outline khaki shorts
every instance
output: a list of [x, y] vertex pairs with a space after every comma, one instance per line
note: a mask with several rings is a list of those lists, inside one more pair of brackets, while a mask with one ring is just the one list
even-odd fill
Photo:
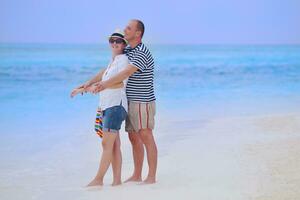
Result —
[[142, 129], [149, 129], [153, 130], [154, 128], [154, 118], [156, 111], [155, 101], [147, 103], [141, 103], [129, 101], [128, 104], [128, 115], [127, 115], [125, 128], [126, 132], [137, 132]]

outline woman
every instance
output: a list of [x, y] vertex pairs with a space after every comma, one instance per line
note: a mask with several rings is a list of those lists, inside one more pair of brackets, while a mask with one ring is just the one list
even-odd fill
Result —
[[[112, 186], [121, 185], [121, 169], [122, 159], [120, 147], [120, 141], [119, 132], [122, 123], [125, 119], [127, 114], [127, 101], [125, 89], [126, 87], [127, 79], [122, 82], [112, 87], [100, 92], [100, 100], [99, 107], [103, 113], [103, 133], [102, 144], [103, 150], [99, 168], [95, 177], [87, 186], [103, 185], [103, 178], [109, 167], [112, 163], [113, 175], [113, 181]], [[127, 43], [122, 32], [117, 29], [109, 38], [110, 47], [112, 51], [112, 59], [107, 68], [101, 71], [93, 78], [82, 85], [74, 89], [71, 94], [72, 97], [79, 93], [91, 91], [95, 88], [98, 81], [106, 80], [115, 75], [126, 67], [129, 63], [128, 58], [123, 53]]]

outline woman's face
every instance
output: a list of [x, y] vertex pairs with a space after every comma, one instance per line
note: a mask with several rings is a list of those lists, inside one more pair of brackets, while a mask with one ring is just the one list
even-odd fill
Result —
[[123, 51], [126, 46], [126, 44], [125, 44], [123, 39], [116, 37], [110, 37], [109, 41], [112, 52], [116, 54], [120, 54], [124, 52]]

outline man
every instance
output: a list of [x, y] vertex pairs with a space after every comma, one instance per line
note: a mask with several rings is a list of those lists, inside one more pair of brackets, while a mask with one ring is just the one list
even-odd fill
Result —
[[129, 44], [125, 51], [129, 59], [130, 63], [123, 71], [106, 81], [99, 82], [94, 92], [99, 92], [115, 84], [120, 82], [129, 77], [126, 89], [126, 92], [128, 100], [128, 116], [126, 120], [126, 125], [125, 129], [127, 132], [132, 145], [134, 164], [134, 171], [131, 177], [124, 182], [134, 181], [137, 182], [142, 181], [141, 174], [142, 176], [142, 169], [144, 157], [144, 145], [146, 150], [149, 169], [147, 178], [144, 181], [145, 184], [152, 184], [156, 182], [157, 156], [157, 149], [152, 130], [154, 129], [155, 99], [153, 83], [154, 75], [154, 60], [148, 48], [142, 43], [142, 39], [144, 32], [144, 24], [139, 20], [130, 20], [124, 31], [125, 37]]

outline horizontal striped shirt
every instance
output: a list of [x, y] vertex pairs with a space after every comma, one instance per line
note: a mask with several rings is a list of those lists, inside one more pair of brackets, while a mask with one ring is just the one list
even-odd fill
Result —
[[141, 102], [150, 102], [156, 100], [154, 93], [154, 84], [153, 86], [154, 78], [154, 60], [149, 50], [143, 43], [139, 43], [136, 47], [132, 48], [130, 46], [125, 49], [125, 52], [128, 57], [130, 64], [138, 68], [136, 72], [129, 77], [126, 88], [126, 93], [128, 101]]

